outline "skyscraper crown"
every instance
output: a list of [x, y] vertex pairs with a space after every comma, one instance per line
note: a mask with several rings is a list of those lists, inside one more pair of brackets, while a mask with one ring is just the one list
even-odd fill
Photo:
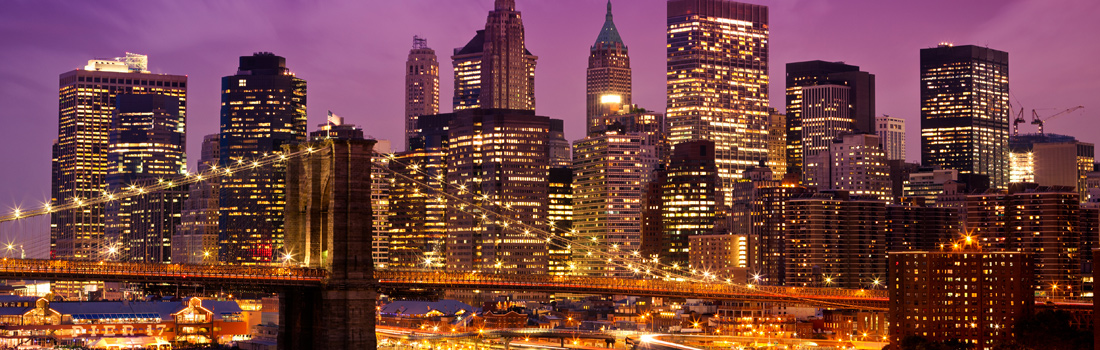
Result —
[[496, 0], [495, 3], [495, 9], [498, 10], [503, 10], [514, 11], [515, 9], [515, 1], [513, 0]]
[[595, 43], [592, 47], [592, 51], [599, 47], [601, 43], [605, 44], [608, 47], [615, 47], [616, 44], [620, 45], [624, 50], [628, 47], [623, 43], [613, 19], [611, 2], [608, 0], [607, 7], [607, 12], [605, 22]]

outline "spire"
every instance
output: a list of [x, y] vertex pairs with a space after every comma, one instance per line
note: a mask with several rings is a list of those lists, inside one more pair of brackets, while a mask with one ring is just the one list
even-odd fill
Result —
[[609, 47], [613, 47], [617, 44], [621, 46], [625, 51], [626, 46], [623, 42], [615, 25], [613, 19], [611, 0], [608, 0], [607, 7], [607, 13], [605, 18], [605, 22], [595, 43], [592, 47], [593, 51], [602, 43]]
[[515, 1], [513, 0], [496, 0], [495, 3], [495, 9], [498, 10], [503, 10], [514, 11], [515, 9]]

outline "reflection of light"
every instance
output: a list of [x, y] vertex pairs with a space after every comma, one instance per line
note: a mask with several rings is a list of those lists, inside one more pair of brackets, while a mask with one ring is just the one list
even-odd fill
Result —
[[604, 95], [600, 97], [600, 103], [603, 104], [608, 104], [612, 103], [617, 104], [621, 104], [622, 102], [622, 97], [619, 95]]

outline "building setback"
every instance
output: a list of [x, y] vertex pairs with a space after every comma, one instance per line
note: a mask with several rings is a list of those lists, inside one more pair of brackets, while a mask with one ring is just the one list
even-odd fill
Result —
[[[113, 60], [92, 60], [83, 68], [64, 73], [59, 76], [59, 118], [57, 142], [53, 149], [51, 205], [56, 206], [100, 197], [107, 188], [109, 136], [118, 94], [161, 94], [178, 100], [179, 118], [186, 119], [187, 77], [179, 75], [151, 74], [147, 71], [147, 56], [127, 53], [127, 57]], [[80, 210], [58, 211], [51, 213], [51, 259], [95, 260], [104, 258], [105, 211], [103, 204], [90, 204]]]
[[667, 117], [669, 141], [674, 146], [682, 142], [704, 140], [714, 142], [716, 152], [715, 158], [723, 191], [727, 191], [743, 170], [768, 160], [769, 86], [768, 60], [769, 54], [768, 7], [725, 0], [672, 0], [667, 2]]
[[406, 102], [405, 113], [405, 136], [406, 150], [409, 150], [408, 140], [417, 137], [416, 121], [419, 116], [439, 114], [439, 65], [435, 51], [427, 46], [427, 39], [414, 36], [412, 49], [410, 50], [406, 64], [405, 97]]
[[[262, 52], [240, 58], [240, 65], [236, 75], [222, 77], [221, 134], [219, 167], [282, 152], [284, 145], [306, 141], [306, 81], [296, 77], [286, 66], [284, 57]], [[269, 167], [250, 168], [222, 178], [220, 192], [219, 244], [220, 248], [219, 261], [231, 264], [276, 264], [283, 255], [285, 192], [285, 169], [281, 162]]]
[[1032, 314], [1034, 309], [1034, 294], [1031, 288], [1033, 282], [1034, 270], [1029, 254], [1018, 252], [990, 251], [969, 247], [964, 240], [957, 250], [899, 252], [891, 254], [889, 261], [890, 271], [889, 291], [890, 301], [888, 317], [891, 345], [896, 346], [908, 336], [919, 336], [934, 342], [957, 340], [983, 350], [991, 349], [996, 345], [1015, 339], [1013, 330], [1017, 321]]
[[991, 188], [1003, 188], [1008, 181], [1009, 97], [1009, 56], [1007, 52], [972, 45], [960, 46], [942, 44], [937, 47], [920, 50], [921, 69], [921, 99], [922, 165], [959, 170], [961, 175], [974, 174], [988, 176]]
[[515, 0], [495, 0], [494, 10], [489, 13], [484, 30], [478, 31], [474, 38], [462, 48], [455, 49], [452, 59], [455, 71], [454, 110], [477, 108], [534, 110], [535, 106], [534, 81], [537, 58], [525, 48], [524, 28], [520, 12], [515, 10]]

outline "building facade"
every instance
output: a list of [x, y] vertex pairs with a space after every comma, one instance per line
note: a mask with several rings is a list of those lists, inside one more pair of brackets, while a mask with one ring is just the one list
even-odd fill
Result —
[[683, 142], [702, 140], [713, 142], [717, 151], [715, 158], [724, 191], [740, 176], [743, 170], [768, 160], [769, 86], [768, 58], [769, 54], [768, 7], [725, 0], [672, 0], [667, 2], [667, 117], [669, 141], [673, 146]]
[[632, 95], [632, 75], [627, 47], [623, 42], [613, 20], [612, 8], [610, 0], [607, 5], [607, 12], [604, 23], [596, 40], [590, 50], [587, 72], [587, 104], [587, 134], [598, 133], [605, 129], [601, 117], [611, 113], [603, 107], [608, 104], [631, 105]]
[[893, 194], [888, 163], [877, 136], [869, 134], [850, 134], [842, 136], [830, 144], [827, 151], [813, 156], [807, 157], [804, 182], [807, 186], [813, 186], [821, 190], [836, 190], [847, 191], [856, 196], [872, 196], [884, 201], [893, 201]]
[[788, 201], [786, 221], [787, 228], [786, 265], [786, 284], [791, 286], [828, 287], [855, 289], [871, 288], [876, 282], [886, 278], [886, 203], [874, 197], [855, 197], [844, 191], [837, 191], [803, 195]]
[[[305, 141], [307, 136], [306, 113], [306, 81], [295, 76], [286, 66], [284, 58], [270, 53], [257, 53], [251, 56], [241, 56], [237, 74], [222, 78], [221, 134], [219, 167], [241, 161], [247, 161], [283, 151], [283, 145]], [[264, 264], [277, 263], [283, 254], [285, 191], [285, 168], [278, 163], [270, 167], [254, 168], [223, 177], [220, 184], [219, 261], [231, 264]]]
[[718, 212], [724, 208], [723, 194], [720, 189], [721, 183], [716, 156], [715, 143], [708, 141], [690, 141], [676, 145], [668, 165], [663, 174], [659, 175], [661, 227], [661, 251], [658, 258], [667, 264], [683, 267], [690, 263], [690, 236], [714, 234], [716, 225], [722, 217]]
[[[108, 188], [106, 178], [109, 172], [108, 152], [111, 128], [119, 94], [160, 94], [178, 100], [178, 114], [175, 118], [185, 121], [187, 100], [187, 77], [180, 75], [150, 74], [147, 70], [147, 56], [126, 53], [130, 59], [120, 58], [113, 60], [92, 60], [83, 68], [64, 73], [59, 76], [59, 118], [57, 142], [53, 149], [51, 202], [54, 206], [101, 197]], [[101, 204], [91, 204], [79, 210], [59, 211], [51, 213], [51, 257], [58, 259], [93, 260], [105, 258], [105, 207]]]
[[906, 126], [904, 119], [884, 115], [876, 118], [876, 132], [881, 141], [888, 160], [899, 160], [904, 161], [906, 154]]
[[1017, 321], [1033, 314], [1035, 297], [1031, 289], [1034, 269], [1029, 255], [1021, 252], [987, 251], [975, 248], [963, 247], [956, 250], [896, 252], [890, 255], [890, 308], [888, 313], [890, 340], [895, 347], [908, 336], [919, 336], [934, 342], [957, 340], [981, 350], [993, 349], [995, 345], [1011, 341], [1016, 337], [1013, 330]]
[[802, 89], [822, 85], [834, 85], [847, 87], [849, 94], [846, 99], [847, 105], [841, 105], [846, 111], [830, 111], [834, 114], [841, 114], [846, 118], [851, 120], [850, 130], [861, 132], [875, 132], [874, 124], [875, 108], [875, 76], [866, 72], [860, 71], [860, 67], [837, 62], [816, 61], [795, 62], [786, 64], [786, 136], [788, 173], [795, 174], [800, 179], [802, 175], [802, 166], [805, 159], [803, 155], [803, 115], [805, 108], [811, 107]]
[[1088, 174], [1092, 172], [1095, 159], [1095, 146], [1090, 143], [1080, 142], [1070, 136], [1051, 134], [1029, 134], [1010, 137], [1009, 146], [1009, 183], [1026, 182], [1036, 183], [1043, 186], [1068, 186], [1076, 188], [1081, 196], [1082, 201], [1086, 201], [1088, 196]]
[[1009, 93], [1009, 56], [1007, 52], [972, 45], [960, 46], [941, 44], [937, 48], [921, 49], [921, 101], [922, 165], [959, 170], [960, 174], [977, 174], [989, 176], [992, 188], [1003, 188], [1008, 183]]
[[575, 237], [574, 224], [574, 171], [569, 167], [554, 167], [549, 170], [549, 193], [548, 212], [550, 224], [551, 242], [549, 242], [549, 264], [548, 268], [551, 275], [571, 275], [576, 269], [572, 254], [572, 248], [570, 242]]
[[[573, 260], [577, 265], [577, 273], [598, 276], [630, 276], [634, 274], [624, 267], [607, 264], [607, 258], [613, 258], [619, 262], [638, 257], [634, 252], [641, 250], [643, 200], [654, 169], [658, 161], [656, 146], [650, 143], [646, 134], [626, 132], [619, 130], [607, 130], [603, 135], [587, 137], [574, 143], [574, 206], [576, 239], [600, 247], [599, 251], [593, 252], [588, 249], [574, 249]], [[610, 257], [594, 253], [607, 252]]]
[[[172, 262], [183, 264], [212, 264], [217, 262], [218, 254], [218, 247], [219, 193], [220, 181], [214, 180], [191, 184], [189, 194], [184, 204], [181, 220], [171, 241]], [[201, 156], [197, 170], [203, 173], [219, 163], [219, 148], [220, 134], [205, 135], [201, 148]]]
[[419, 116], [438, 114], [440, 105], [439, 96], [439, 65], [435, 51], [428, 46], [427, 39], [414, 36], [412, 48], [409, 53], [406, 63], [405, 96], [406, 103], [405, 110], [405, 136], [406, 150], [409, 150], [408, 140], [416, 137], [416, 120]]
[[[138, 191], [143, 187], [179, 179], [187, 173], [186, 162], [186, 121], [184, 113], [180, 111], [178, 98], [159, 94], [121, 94], [116, 97], [117, 104], [109, 137], [107, 187], [108, 193], [120, 193]], [[158, 263], [171, 262], [171, 239], [181, 219], [183, 204], [188, 195], [188, 186], [177, 186], [165, 190], [112, 201], [106, 204], [106, 242], [109, 252], [118, 251], [117, 255], [108, 257], [126, 261]]]
[[[826, 84], [801, 88], [802, 100], [801, 112], [802, 156], [805, 161], [815, 157], [824, 152], [828, 152], [834, 140], [845, 134], [853, 133], [853, 121], [851, 103], [851, 88], [843, 85]], [[811, 172], [815, 169], [807, 169], [803, 172]], [[806, 168], [810, 168], [807, 164]]]

